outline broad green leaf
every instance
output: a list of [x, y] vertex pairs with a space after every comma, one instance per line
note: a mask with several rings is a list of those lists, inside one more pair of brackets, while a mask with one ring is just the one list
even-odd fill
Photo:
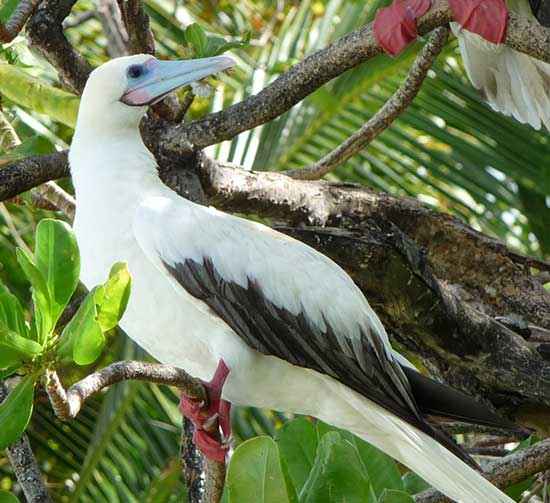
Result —
[[15, 103], [34, 112], [43, 114], [70, 127], [75, 126], [79, 103], [79, 97], [49, 85], [31, 76], [21, 69], [12, 65], [0, 63], [0, 93]]
[[378, 501], [380, 503], [414, 503], [414, 498], [409, 494], [403, 491], [395, 490], [384, 490], [380, 497]]
[[98, 287], [89, 292], [74, 316], [66, 326], [61, 335], [57, 356], [63, 359], [70, 357], [79, 365], [88, 365], [94, 362], [100, 355], [103, 349], [105, 342], [105, 338], [97, 319], [97, 313], [95, 297]]
[[78, 284], [80, 272], [80, 262], [78, 246], [73, 232], [69, 225], [62, 221], [51, 219], [44, 219], [39, 222], [36, 231], [35, 258], [37, 268], [45, 279], [51, 301], [53, 323], [55, 323], [73, 294]]
[[277, 445], [270, 437], [262, 436], [246, 441], [235, 450], [228, 468], [226, 486], [229, 503], [253, 502], [260, 503], [289, 503], [293, 501], [282, 468]]
[[35, 376], [27, 376], [11, 391], [6, 399], [0, 406], [0, 451], [1, 451], [19, 439], [27, 427], [32, 413], [34, 393]]
[[328, 432], [335, 431], [339, 433], [356, 448], [360, 458], [368, 474], [375, 494], [379, 497], [385, 489], [404, 490], [403, 482], [400, 473], [394, 460], [389, 456], [370, 444], [351, 433], [337, 428], [318, 420], [317, 427], [319, 436], [321, 437]]
[[402, 480], [404, 488], [409, 494], [416, 494], [430, 488], [430, 485], [419, 476], [413, 472], [408, 471], [404, 476], [403, 474]]
[[376, 503], [376, 497], [371, 486], [368, 475], [360, 459], [356, 448], [338, 432], [329, 432], [322, 437], [319, 443], [314, 466], [300, 494], [300, 503]]
[[25, 318], [23, 309], [19, 301], [5, 286], [0, 283], [0, 326], [3, 325], [9, 329], [23, 336], [28, 336], [28, 328], [25, 322]]
[[19, 362], [27, 361], [40, 354], [43, 349], [41, 345], [30, 339], [23, 337], [16, 333], [0, 326], [0, 368], [5, 369], [17, 364]]
[[317, 432], [314, 424], [306, 418], [302, 417], [286, 423], [277, 433], [276, 440], [280, 450], [283, 463], [287, 466], [288, 472], [296, 490], [299, 494], [310, 473], [315, 461], [317, 446]]
[[104, 332], [113, 328], [116, 326], [124, 313], [129, 299], [131, 287], [131, 277], [126, 263], [120, 262], [113, 265], [110, 272], [108, 279], [96, 296], [96, 301], [98, 308], [98, 321], [101, 327]]
[[14, 494], [4, 491], [0, 491], [0, 503], [20, 503], [20, 501]]
[[196, 23], [193, 23], [186, 28], [185, 33], [186, 40], [190, 46], [194, 49], [195, 53], [195, 57], [204, 57], [206, 54], [207, 42], [208, 44], [208, 38], [201, 26]]
[[38, 342], [44, 342], [47, 336], [53, 328], [52, 304], [45, 279], [41, 272], [36, 266], [31, 259], [22, 249], [18, 248], [16, 251], [18, 261], [26, 276], [30, 282], [32, 287], [32, 296], [34, 304], [34, 311], [38, 333]]

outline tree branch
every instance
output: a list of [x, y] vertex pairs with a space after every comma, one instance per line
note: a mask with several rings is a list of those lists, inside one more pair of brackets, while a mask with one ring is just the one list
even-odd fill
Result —
[[201, 381], [190, 376], [181, 369], [166, 365], [155, 364], [137, 361], [125, 361], [114, 363], [86, 377], [65, 391], [55, 371], [46, 371], [46, 389], [56, 416], [63, 420], [67, 420], [76, 417], [86, 399], [110, 385], [126, 380], [138, 380], [179, 387], [187, 396], [201, 400], [207, 400], [207, 396]]
[[[485, 477], [498, 487], [502, 489], [522, 481], [531, 476], [544, 471], [550, 468], [550, 439], [546, 439], [529, 448], [521, 450], [491, 463], [485, 471]], [[451, 501], [440, 493], [434, 490], [428, 490], [415, 497], [416, 503], [445, 503]]]
[[80, 94], [92, 69], [89, 63], [70, 45], [63, 32], [63, 21], [69, 14], [76, 0], [44, 0], [27, 24], [27, 32], [32, 46], [38, 50], [58, 71], [62, 82], [73, 92]]
[[22, 29], [25, 23], [34, 11], [41, 0], [21, 0], [15, 9], [10, 18], [5, 24], [0, 22], [0, 42], [5, 43], [11, 42], [19, 33]]
[[382, 132], [389, 127], [398, 116], [405, 111], [418, 93], [430, 68], [447, 41], [449, 29], [441, 26], [433, 31], [428, 41], [413, 63], [405, 80], [397, 90], [384, 104], [377, 113], [370, 118], [365, 125], [338, 147], [313, 164], [303, 168], [286, 171], [285, 174], [295, 179], [310, 180], [315, 180], [319, 179], [360, 151]]
[[[325, 48], [310, 55], [280, 76], [260, 92], [233, 106], [188, 124], [184, 124], [167, 129], [160, 138], [162, 148], [172, 154], [188, 154], [194, 147], [199, 149], [234, 137], [240, 133], [270, 121], [288, 110], [297, 103], [326, 83], [347, 71], [382, 53], [373, 35], [372, 25], [368, 24], [335, 41]], [[515, 49], [550, 63], [550, 29], [546, 29], [537, 23], [510, 12], [505, 44]], [[434, 0], [432, 8], [418, 20], [418, 35], [425, 35], [440, 26], [447, 25], [453, 18], [446, 0]]]
[[141, 0], [117, 0], [122, 17], [128, 36], [128, 47], [130, 54], [138, 54], [140, 53], [155, 54], [155, 44], [153, 35], [150, 26], [149, 16], [144, 12]]
[[[22, 488], [28, 503], [52, 503], [45, 485], [37, 462], [32, 451], [29, 441], [25, 433], [19, 440], [6, 449], [9, 460], [18, 481]], [[0, 381], [0, 403], [2, 403], [8, 394], [8, 390], [4, 382]]]

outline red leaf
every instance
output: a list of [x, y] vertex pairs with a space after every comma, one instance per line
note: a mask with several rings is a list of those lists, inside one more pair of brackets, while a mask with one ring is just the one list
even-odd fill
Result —
[[508, 16], [508, 10], [504, 0], [449, 0], [449, 5], [455, 20], [465, 29], [471, 32], [478, 34], [488, 41], [497, 44], [502, 43], [505, 39]]
[[417, 31], [416, 20], [427, 12], [431, 5], [431, 0], [395, 0], [391, 6], [379, 10], [374, 21], [374, 35], [378, 43], [384, 50], [387, 53], [394, 56], [400, 53], [412, 42], [417, 38]]

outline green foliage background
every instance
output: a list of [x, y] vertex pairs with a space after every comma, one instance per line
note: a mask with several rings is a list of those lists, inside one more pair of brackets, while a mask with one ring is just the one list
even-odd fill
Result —
[[[487, 108], [467, 80], [454, 41], [449, 43], [410, 109], [363, 152], [329, 175], [329, 179], [357, 183], [396, 194], [417, 197], [430, 206], [459, 216], [474, 227], [500, 238], [519, 251], [537, 256], [550, 255], [548, 195], [550, 191], [550, 138], [547, 131], [535, 131]], [[180, 501], [185, 490], [179, 479], [178, 444], [181, 423], [174, 391], [152, 385], [123, 383], [87, 403], [77, 420], [63, 425], [54, 418], [43, 394], [38, 394], [29, 434], [52, 491], [58, 501], [131, 502]], [[211, 98], [196, 98], [190, 112], [191, 119], [226, 106], [254, 93], [306, 55], [372, 19], [384, 0], [275, 1], [263, 0], [184, 2], [145, 0], [146, 11], [151, 16], [159, 57], [181, 58], [195, 55], [186, 38], [186, 29], [193, 21], [230, 43], [250, 39], [250, 44], [232, 49], [238, 63], [236, 71], [224, 77]], [[326, 496], [333, 480], [340, 479], [348, 501], [405, 502], [424, 485], [416, 477], [351, 436], [302, 418], [289, 423], [286, 415], [270, 411], [237, 408], [233, 418], [237, 447], [229, 472], [227, 501], [246, 501], [247, 491], [257, 495], [260, 487], [266, 490], [264, 501], [297, 501], [306, 502], [343, 501]], [[322, 156], [361, 126], [397, 87], [420, 46], [419, 42], [398, 58], [378, 57], [331, 82], [275, 121], [208, 150], [217, 157], [258, 170], [280, 170], [304, 166]], [[54, 69], [30, 52], [24, 35], [2, 49], [0, 61], [0, 88], [3, 128], [0, 132], [0, 166], [18, 157], [65, 148], [69, 145], [79, 99], [60, 89]], [[34, 208], [27, 193], [18, 202], [0, 205], [0, 279], [28, 306], [29, 286], [16, 260], [15, 249], [22, 242], [32, 249], [36, 222], [53, 213]], [[109, 58], [105, 38], [98, 16], [67, 30], [68, 38], [95, 66]], [[120, 359], [147, 357], [129, 341], [119, 337], [97, 365]], [[17, 491], [7, 460], [0, 456], [0, 489]], [[80, 0], [69, 21], [98, 6], [92, 1]], [[11, 124], [22, 143], [15, 148], [7, 124]], [[14, 2], [6, 1], [0, 11], [2, 20], [13, 7]], [[516, 499], [531, 480], [513, 489]], [[267, 487], [261, 473], [272, 475]], [[70, 191], [69, 180], [62, 183]], [[253, 465], [266, 471], [251, 470]]]

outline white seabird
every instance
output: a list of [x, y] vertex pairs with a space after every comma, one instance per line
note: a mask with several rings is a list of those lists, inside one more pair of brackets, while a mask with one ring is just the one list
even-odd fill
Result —
[[132, 295], [120, 327], [159, 361], [180, 367], [203, 380], [210, 379], [222, 360], [229, 370], [222, 397], [232, 403], [311, 415], [358, 435], [410, 468], [449, 497], [464, 503], [513, 502], [466, 463], [469, 458], [450, 440], [427, 423], [426, 415], [432, 413], [490, 425], [508, 424], [466, 396], [420, 375], [393, 352], [382, 324], [357, 286], [339, 266], [312, 248], [260, 224], [193, 203], [177, 195], [159, 180], [155, 159], [142, 142], [138, 126], [149, 105], [177, 87], [232, 66], [230, 57], [164, 62], [145, 54], [112, 60], [92, 72], [82, 96], [75, 134], [69, 156], [77, 203], [74, 225], [81, 253], [83, 282], [90, 288], [103, 281], [114, 261], [126, 261], [133, 278]]

